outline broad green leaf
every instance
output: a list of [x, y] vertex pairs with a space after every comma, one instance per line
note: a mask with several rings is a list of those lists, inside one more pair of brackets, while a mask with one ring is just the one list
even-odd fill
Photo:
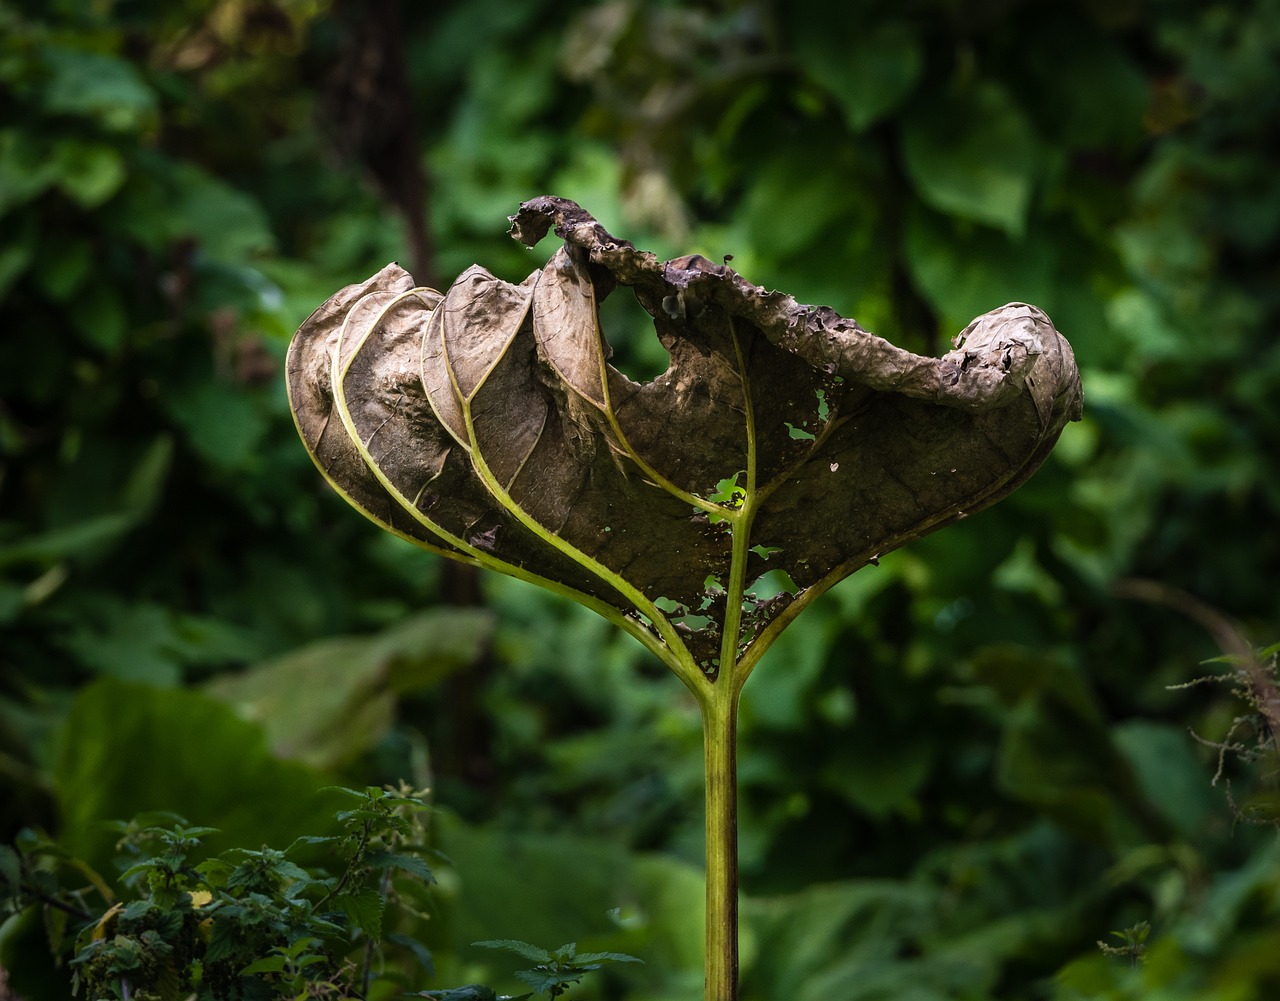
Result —
[[615, 952], [593, 952], [591, 953], [578, 953], [572, 957], [576, 965], [591, 964], [597, 964], [607, 962], [619, 962], [640, 963], [644, 962], [640, 958], [627, 954]]
[[28, 131], [15, 128], [0, 129], [0, 215], [36, 196], [56, 182], [59, 174], [57, 165], [49, 155], [48, 147]]
[[192, 164], [145, 157], [140, 157], [119, 194], [101, 209], [109, 221], [150, 249], [163, 250], [175, 241], [194, 240], [212, 261], [238, 265], [273, 246], [274, 238], [262, 208], [253, 198]]
[[150, 811], [180, 809], [196, 822], [219, 828], [207, 841], [211, 853], [236, 844], [288, 843], [303, 833], [331, 828], [329, 804], [318, 801], [319, 776], [301, 766], [273, 758], [260, 729], [237, 718], [227, 706], [195, 692], [105, 681], [92, 683], [80, 690], [61, 731], [52, 772], [60, 809], [64, 845], [95, 863], [110, 858], [112, 837], [101, 822]]
[[950, 220], [924, 208], [917, 208], [907, 214], [904, 238], [905, 262], [915, 282], [941, 317], [942, 324], [954, 324], [958, 319], [993, 307], [1010, 294], [1052, 307], [1060, 256], [1054, 245], [1047, 241], [1014, 238], [1007, 234]]
[[174, 685], [182, 678], [182, 664], [174, 649], [174, 617], [170, 609], [151, 603], [126, 604], [111, 602], [104, 616], [77, 622], [62, 639], [62, 645], [93, 671], [121, 680], [161, 685]]
[[485, 940], [472, 943], [478, 947], [500, 950], [511, 952], [531, 962], [544, 964], [552, 962], [553, 958], [551, 953], [541, 948], [520, 940], [510, 939], [502, 939], [498, 940]]
[[11, 847], [7, 845], [0, 845], [0, 881], [5, 887], [7, 893], [11, 893], [16, 896], [20, 882], [21, 862], [17, 852]]
[[484, 985], [473, 984], [457, 988], [422, 992], [420, 996], [428, 998], [434, 1001], [497, 1001], [497, 997], [492, 988]]
[[545, 994], [550, 996], [553, 989], [575, 984], [581, 980], [585, 972], [581, 970], [572, 970], [561, 972], [545, 972], [538, 970], [522, 970], [515, 973], [515, 977], [532, 988], [538, 994]]
[[[95, 263], [92, 242], [81, 238], [59, 239], [56, 236], [41, 245], [44, 260], [40, 269], [33, 276], [45, 294], [55, 301], [61, 302], [67, 300], [91, 274]], [[0, 288], [3, 288], [3, 276], [0, 274]]]
[[88, 344], [107, 355], [117, 355], [124, 347], [129, 331], [129, 317], [121, 290], [96, 276], [89, 280], [81, 293], [84, 301], [92, 303], [92, 308], [74, 311], [71, 315], [71, 325]]
[[246, 975], [257, 973], [271, 973], [283, 971], [288, 963], [288, 958], [283, 955], [276, 954], [259, 959], [242, 968], [239, 973]]
[[395, 869], [410, 874], [425, 882], [434, 882], [435, 878], [431, 868], [419, 857], [389, 852], [377, 851], [366, 854], [366, 861], [372, 868], [387, 869]]
[[33, 259], [33, 254], [30, 246], [19, 243], [0, 248], [0, 295], [4, 295], [23, 273], [27, 271]]
[[124, 182], [127, 171], [123, 156], [112, 147], [101, 144], [84, 142], [77, 139], [67, 139], [59, 142], [54, 148], [53, 161], [58, 171], [58, 187], [85, 209], [95, 208], [116, 193]]
[[1205, 825], [1220, 817], [1221, 799], [1206, 780], [1203, 761], [1195, 752], [1196, 743], [1183, 727], [1138, 720], [1125, 723], [1113, 730], [1113, 739], [1134, 773], [1137, 784], [1149, 804], [1182, 836], [1193, 842], [1204, 835]]
[[746, 912], [759, 944], [758, 953], [748, 965], [745, 978], [755, 996], [814, 1001], [831, 998], [862, 1000], [903, 997], [935, 999], [937, 973], [917, 957], [903, 958], [903, 945], [928, 927], [929, 915], [938, 908], [936, 891], [916, 884], [869, 881], [816, 887], [797, 894], [752, 902]]
[[949, 89], [932, 101], [916, 105], [902, 121], [902, 149], [905, 165], [922, 199], [936, 209], [1000, 228], [1015, 237], [1023, 232], [1041, 157], [1038, 139], [1027, 118], [1006, 90], [1000, 84], [984, 81]]
[[48, 113], [93, 117], [111, 131], [125, 131], [139, 128], [155, 114], [157, 103], [154, 94], [138, 73], [132, 63], [108, 54], [60, 47], [50, 47], [42, 54], [50, 76], [43, 90], [43, 106]]
[[[444, 295], [420, 288], [396, 265], [334, 296], [305, 323], [292, 343], [288, 365], [291, 402], [301, 435], [321, 470], [348, 499], [376, 522], [435, 551], [566, 592], [617, 623], [662, 657], [690, 686], [759, 651], [810, 599], [886, 551], [997, 501], [1031, 475], [1080, 406], [1079, 383], [1069, 348], [1041, 311], [1017, 303], [980, 317], [960, 334], [955, 352], [930, 360], [895, 347], [836, 314], [751, 285], [733, 271], [696, 256], [664, 263], [610, 236], [574, 203], [546, 197], [524, 205], [512, 231], [521, 242], [534, 243], [553, 225], [566, 244], [545, 268], [515, 286], [473, 266]], [[611, 367], [597, 316], [598, 300], [620, 284], [631, 288], [672, 356], [669, 371], [642, 385]]]
[[222, 381], [199, 382], [189, 391], [167, 402], [176, 422], [184, 429], [191, 444], [211, 465], [227, 470], [241, 470], [252, 466], [261, 453], [260, 446], [269, 428], [267, 414], [242, 388]]
[[1036, 29], [1052, 39], [1053, 59], [1046, 59], [1035, 46], [1019, 46], [1009, 78], [1019, 80], [1018, 95], [1027, 102], [1027, 110], [1047, 137], [1056, 138], [1066, 150], [1090, 150], [1134, 147], [1143, 137], [1142, 119], [1151, 102], [1151, 82], [1117, 37], [1106, 32], [1096, 20], [1066, 5], [1055, 9], [1045, 8]]
[[801, 253], [819, 241], [826, 232], [845, 226], [851, 217], [863, 222], [874, 217], [876, 206], [873, 198], [843, 173], [807, 170], [811, 154], [806, 148], [784, 148], [775, 151], [753, 172], [752, 183], [744, 198], [741, 213], [745, 238], [754, 246], [774, 259], [784, 259]]
[[863, 29], [849, 32], [832, 29], [828, 6], [825, 15], [807, 21], [795, 38], [795, 51], [802, 69], [831, 92], [838, 102], [848, 124], [854, 132], [861, 132], [899, 105], [917, 82], [924, 65], [924, 54], [914, 31], [906, 23], [890, 20], [876, 21]]
[[[638, 853], [604, 839], [469, 826], [442, 810], [432, 823], [462, 885], [441, 899], [447, 915], [438, 930], [448, 932], [447, 947], [460, 951], [494, 933], [515, 941], [553, 943], [575, 939], [586, 949], [642, 956], [645, 963], [625, 966], [627, 982], [647, 985], [647, 995], [685, 997], [678, 985], [701, 981], [704, 883], [700, 870], [666, 855]], [[622, 904], [630, 914], [624, 924], [609, 920], [606, 913]]]
[[339, 895], [331, 901], [332, 905], [347, 915], [354, 925], [375, 941], [381, 937], [383, 912], [386, 904], [385, 898], [375, 890], [371, 889], [357, 893]]
[[456, 670], [476, 662], [492, 631], [492, 617], [481, 609], [439, 608], [416, 614], [383, 633], [370, 637], [338, 637], [319, 641], [242, 672], [218, 676], [208, 686], [209, 693], [233, 706], [244, 718], [261, 723], [276, 754], [320, 767], [335, 767], [351, 761], [377, 744], [395, 723], [395, 696], [432, 686]]
[[21, 563], [49, 563], [83, 551], [96, 549], [118, 539], [136, 525], [136, 519], [126, 512], [113, 512], [93, 517], [78, 523], [50, 530], [11, 544], [0, 547], [0, 567]]

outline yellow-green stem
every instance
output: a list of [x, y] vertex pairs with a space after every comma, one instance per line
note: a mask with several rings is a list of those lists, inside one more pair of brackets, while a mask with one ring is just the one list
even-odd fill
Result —
[[738, 884], [736, 745], [738, 689], [733, 683], [732, 671], [723, 671], [717, 682], [710, 687], [701, 701], [704, 744], [706, 791], [706, 904], [705, 1001], [736, 1001], [738, 993]]

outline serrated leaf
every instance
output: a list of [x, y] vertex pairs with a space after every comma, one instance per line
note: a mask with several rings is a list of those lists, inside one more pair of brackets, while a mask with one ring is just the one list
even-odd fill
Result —
[[336, 836], [320, 836], [304, 835], [294, 840], [285, 851], [287, 853], [301, 846], [312, 846], [333, 844], [341, 840]]
[[433, 1001], [498, 1001], [494, 990], [484, 985], [474, 984], [450, 989], [421, 992], [418, 996], [429, 998]]
[[156, 908], [156, 904], [150, 900], [149, 899], [137, 900], [128, 902], [119, 913], [121, 918], [130, 921], [136, 920], [142, 917], [149, 912]]
[[579, 982], [586, 971], [578, 969], [572, 969], [567, 971], [553, 971], [533, 970], [517, 971], [514, 976], [534, 989], [536, 993], [544, 994], [548, 993], [554, 988]]
[[219, 833], [219, 829], [214, 827], [206, 826], [183, 826], [183, 822], [179, 820], [178, 823], [179, 829], [176, 833], [185, 839], [201, 839], [213, 834]]
[[[553, 226], [566, 243], [546, 266], [516, 286], [473, 266], [444, 295], [419, 287], [396, 265], [335, 295], [305, 322], [291, 345], [287, 368], [291, 403], [300, 433], [322, 472], [350, 502], [387, 529], [443, 555], [501, 571], [573, 597], [629, 631], [694, 686], [717, 674], [721, 663], [749, 663], [803, 606], [837, 581], [900, 545], [993, 503], [1013, 490], [1041, 464], [1066, 422], [1080, 415], [1080, 384], [1070, 348], [1042, 311], [1018, 302], [983, 315], [959, 334], [956, 351], [934, 360], [899, 349], [827, 308], [805, 306], [697, 256], [662, 262], [609, 235], [579, 205], [544, 197], [523, 205], [512, 234], [533, 245]], [[671, 368], [650, 382], [636, 383], [611, 366], [596, 307], [617, 286], [630, 286], [671, 354]], [[784, 586], [761, 598], [753, 586], [769, 570]], [[717, 494], [726, 479], [741, 485], [727, 500]]]
[[626, 954], [614, 952], [598, 952], [594, 953], [577, 954], [574, 958], [575, 964], [580, 966], [586, 964], [598, 964], [606, 962], [621, 962], [644, 963], [637, 957]]
[[429, 866], [420, 858], [403, 854], [380, 851], [374, 851], [367, 854], [366, 861], [371, 867], [381, 869], [392, 868], [405, 872], [429, 883], [435, 883], [435, 877]]
[[308, 883], [315, 882], [311, 874], [301, 867], [285, 859], [281, 859], [273, 862], [270, 867], [271, 871], [285, 880]]
[[247, 965], [240, 970], [241, 975], [247, 975], [257, 973], [280, 972], [284, 970], [288, 962], [287, 957], [278, 954], [261, 958]]
[[552, 953], [524, 941], [509, 939], [476, 941], [473, 945], [480, 947], [511, 952], [535, 963], [550, 963], [553, 959]]
[[355, 926], [371, 938], [376, 940], [381, 937], [382, 919], [386, 901], [376, 890], [368, 890], [354, 894], [342, 894], [332, 899], [332, 905], [347, 915]]

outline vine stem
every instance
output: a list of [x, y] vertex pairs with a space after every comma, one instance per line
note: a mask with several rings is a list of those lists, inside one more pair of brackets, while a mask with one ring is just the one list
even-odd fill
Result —
[[738, 882], [736, 753], [738, 688], [730, 671], [722, 673], [718, 684], [709, 685], [700, 701], [704, 742], [706, 813], [706, 920], [705, 943], [705, 1001], [738, 1001]]

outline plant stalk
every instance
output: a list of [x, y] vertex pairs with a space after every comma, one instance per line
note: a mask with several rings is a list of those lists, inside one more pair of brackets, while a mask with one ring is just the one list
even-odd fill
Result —
[[736, 1001], [738, 994], [738, 880], [736, 751], [738, 687], [732, 684], [732, 673], [722, 673], [718, 683], [710, 687], [701, 703], [704, 745], [706, 802], [706, 878], [705, 1001]]

